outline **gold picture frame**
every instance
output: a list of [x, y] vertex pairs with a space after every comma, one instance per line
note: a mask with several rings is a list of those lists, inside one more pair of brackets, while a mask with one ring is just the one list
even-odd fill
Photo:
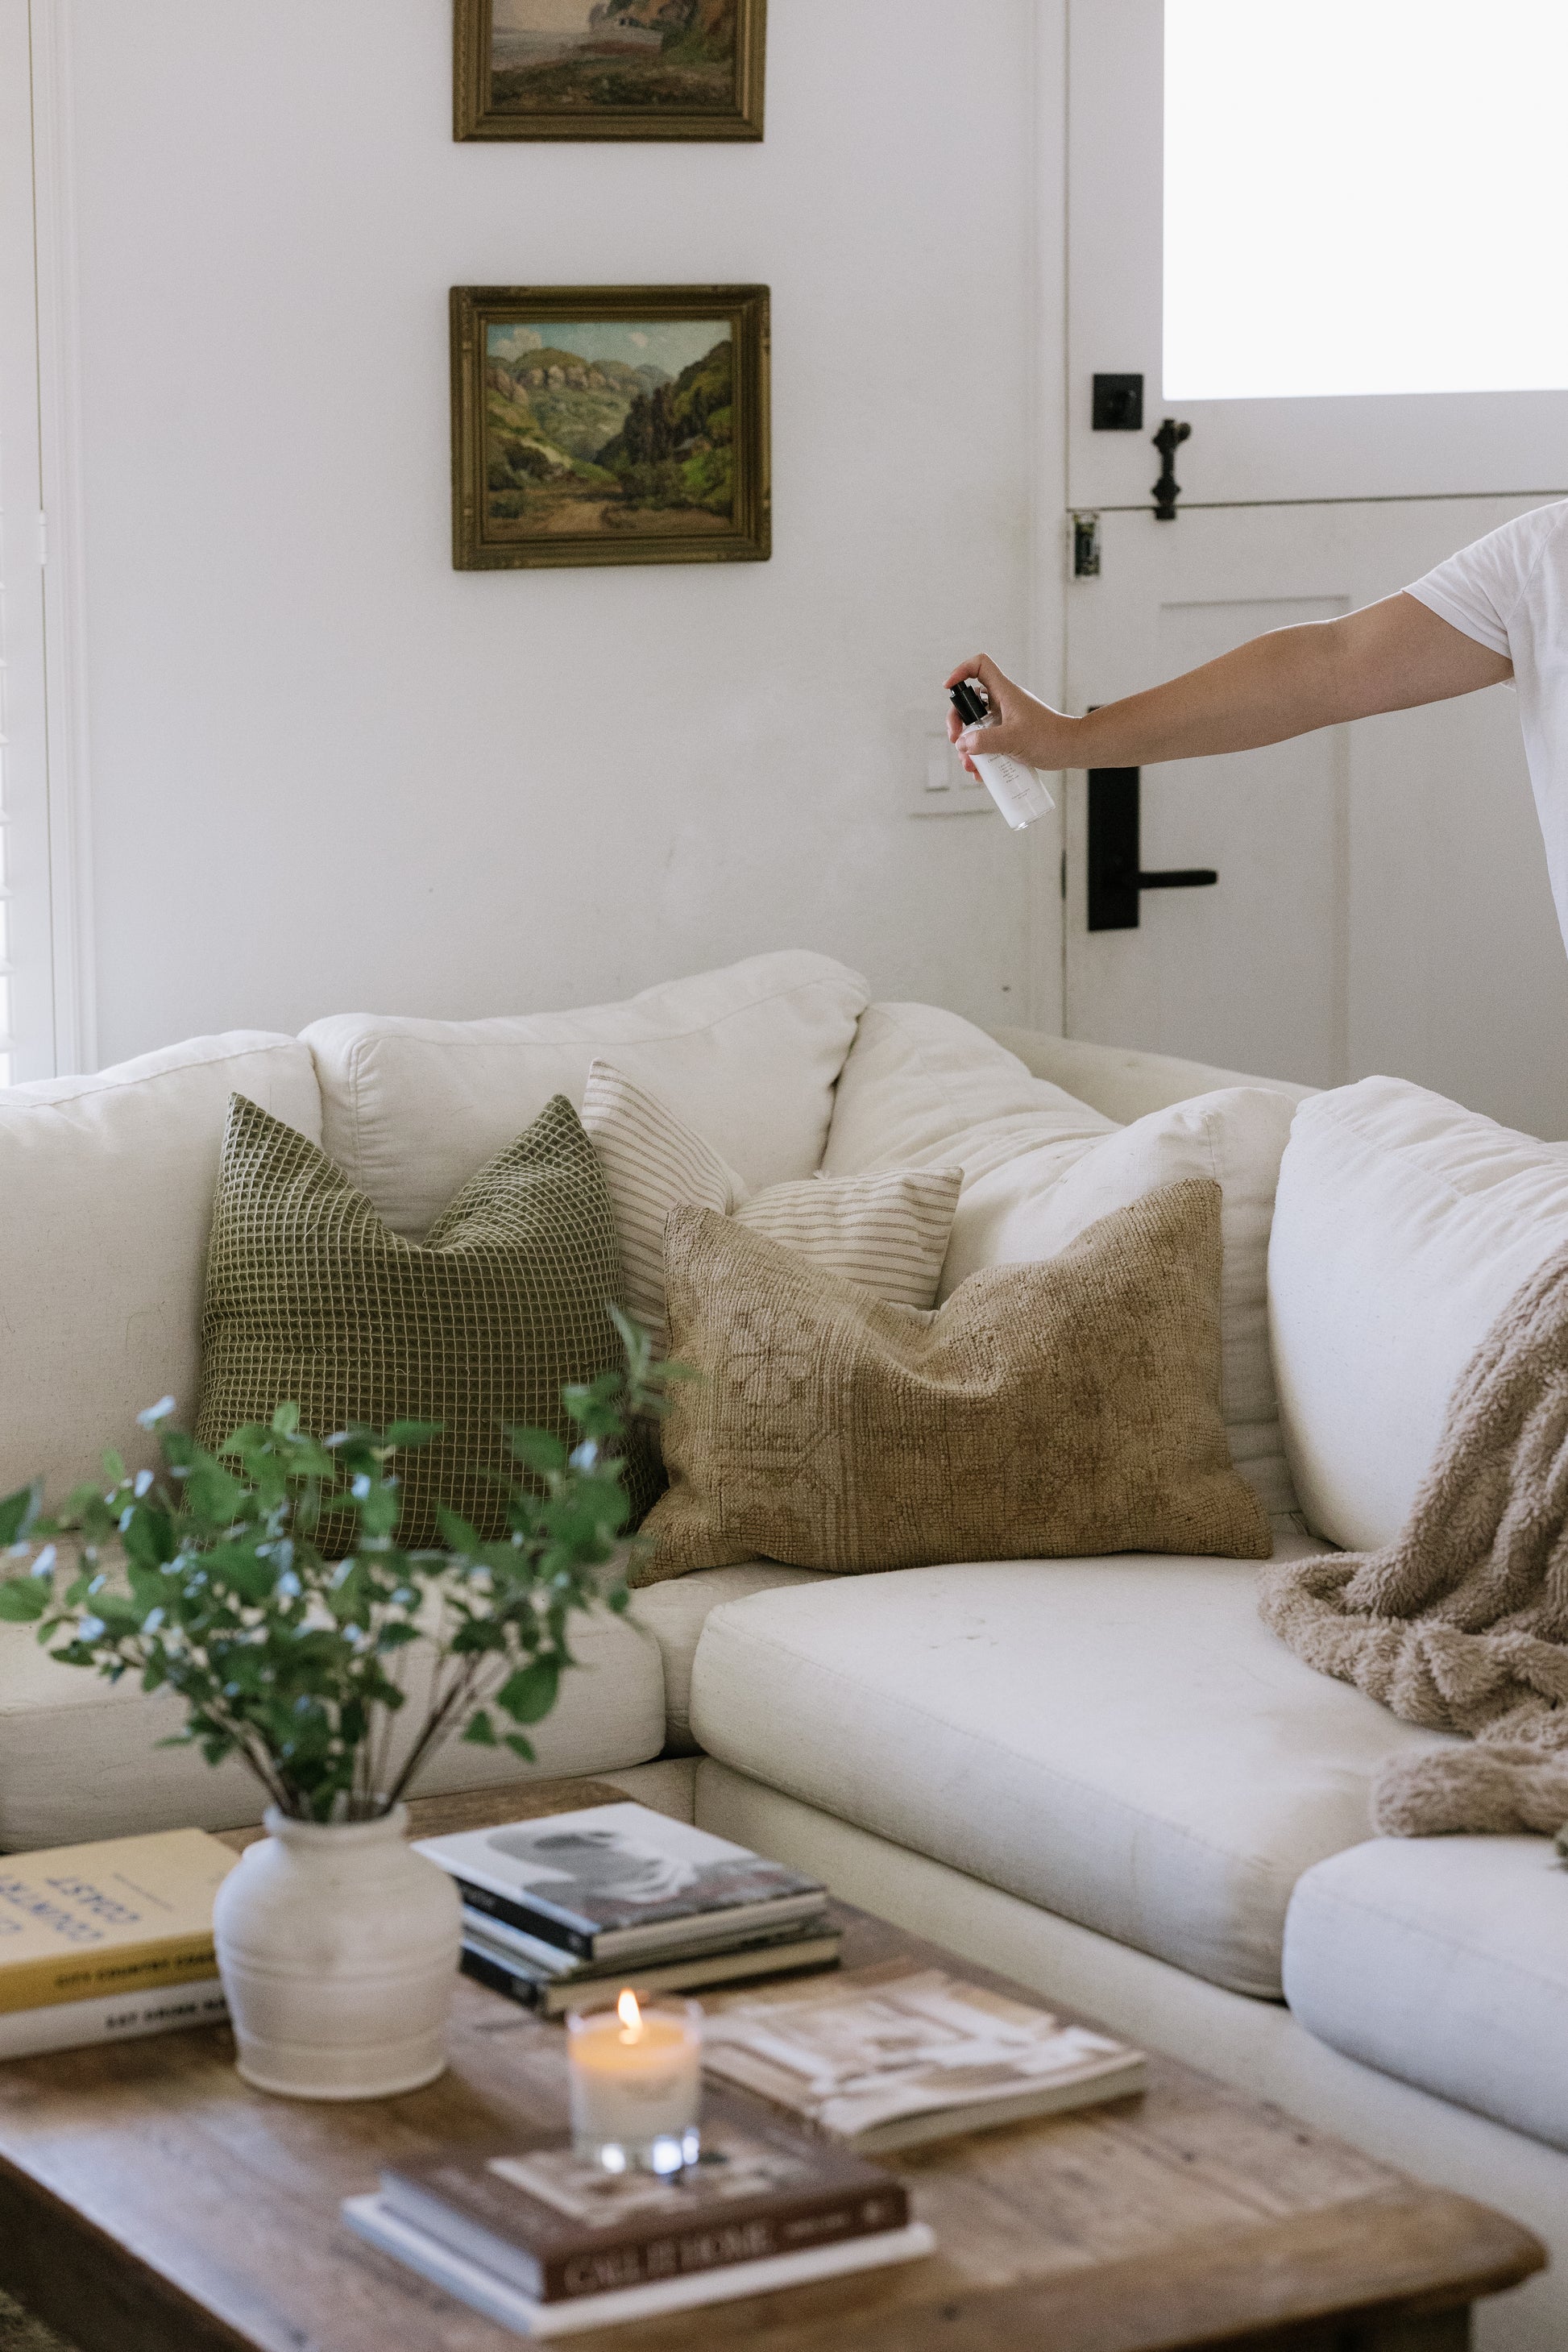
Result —
[[[458, 141], [762, 140], [763, 129], [766, 0], [584, 0], [584, 26], [565, 33], [548, 21], [561, 10], [529, 0], [454, 0], [454, 136]], [[648, 25], [638, 20], [649, 16], [675, 21]], [[543, 21], [530, 30], [528, 20], [536, 14]]]
[[450, 293], [453, 562], [458, 570], [765, 560], [771, 555], [769, 366], [769, 289], [763, 286], [454, 288]]

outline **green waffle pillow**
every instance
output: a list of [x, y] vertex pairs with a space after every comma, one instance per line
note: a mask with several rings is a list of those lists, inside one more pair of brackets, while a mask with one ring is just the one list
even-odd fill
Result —
[[203, 1328], [204, 1370], [196, 1442], [214, 1451], [240, 1425], [268, 1420], [279, 1401], [297, 1400], [304, 1429], [322, 1436], [356, 1423], [381, 1428], [400, 1418], [440, 1422], [443, 1438], [405, 1458], [401, 1542], [411, 1548], [437, 1542], [437, 1503], [447, 1503], [488, 1538], [504, 1534], [504, 1498], [491, 1474], [517, 1475], [503, 1428], [533, 1424], [570, 1438], [559, 1391], [620, 1364], [620, 1349], [605, 1304], [620, 1295], [621, 1269], [614, 1212], [595, 1154], [571, 1104], [561, 1096], [460, 1189], [421, 1243], [399, 1237], [319, 1147], [238, 1094], [231, 1098], [210, 1242]]

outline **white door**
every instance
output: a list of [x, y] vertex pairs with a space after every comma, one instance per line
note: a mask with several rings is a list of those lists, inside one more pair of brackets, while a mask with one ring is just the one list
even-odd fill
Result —
[[[1068, 580], [1067, 701], [1080, 709], [1175, 674], [1265, 629], [1350, 610], [1402, 586], [1455, 548], [1568, 488], [1568, 306], [1556, 302], [1548, 208], [1531, 284], [1529, 181], [1558, 150], [1533, 141], [1531, 110], [1568, 66], [1568, 10], [1556, 0], [1498, 0], [1477, 43], [1473, 13], [1433, 0], [1332, 0], [1259, 9], [1254, 0], [1072, 0], [1069, 82], [1068, 508], [1098, 518], [1099, 574]], [[1130, 779], [1068, 779], [1066, 866], [1067, 1031], [1330, 1085], [1379, 1068], [1411, 1077], [1536, 1132], [1568, 1136], [1568, 967], [1549, 894], [1510, 692], [1498, 690], [1233, 758], [1147, 769], [1140, 780], [1142, 870], [1214, 870], [1215, 885], [1138, 893], [1136, 928], [1089, 928], [1087, 816], [1124, 808]], [[1167, 415], [1192, 429], [1174, 453], [1175, 519], [1155, 519], [1153, 434]], [[1513, 169], [1507, 205], [1478, 214], [1487, 131]], [[1095, 375], [1142, 377], [1142, 420], [1129, 429], [1117, 384], [1101, 386], [1101, 430], [1094, 426]], [[1468, 212], [1438, 167], [1462, 125]], [[1489, 75], [1511, 100], [1499, 115]]]

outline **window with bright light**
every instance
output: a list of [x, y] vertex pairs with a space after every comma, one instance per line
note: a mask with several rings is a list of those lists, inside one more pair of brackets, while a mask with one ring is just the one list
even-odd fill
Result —
[[1568, 170], [1568, 0], [1165, 0], [1163, 394], [1189, 399], [1568, 388], [1568, 318], [1563, 240]]

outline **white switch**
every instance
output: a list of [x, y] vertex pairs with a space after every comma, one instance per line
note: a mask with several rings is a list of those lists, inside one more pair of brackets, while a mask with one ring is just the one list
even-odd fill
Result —
[[945, 728], [940, 721], [922, 730], [918, 760], [903, 796], [904, 813], [910, 816], [947, 816], [994, 814], [994, 803], [984, 787], [966, 771], [946, 736]]

